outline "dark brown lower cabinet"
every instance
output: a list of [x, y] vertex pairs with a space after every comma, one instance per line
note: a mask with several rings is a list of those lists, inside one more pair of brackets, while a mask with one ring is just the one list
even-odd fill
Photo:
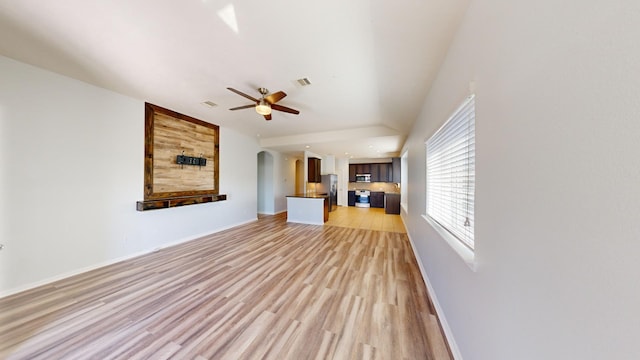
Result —
[[386, 195], [385, 193], [385, 213], [388, 214], [400, 214], [400, 194], [391, 193], [387, 193]]
[[348, 206], [355, 206], [355, 199], [356, 201], [355, 195], [355, 191], [348, 191]]
[[375, 208], [384, 208], [384, 199], [385, 193], [383, 192], [376, 192], [372, 191], [370, 194], [370, 207]]

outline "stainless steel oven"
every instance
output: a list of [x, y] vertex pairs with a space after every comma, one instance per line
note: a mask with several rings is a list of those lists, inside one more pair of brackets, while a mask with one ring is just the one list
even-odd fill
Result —
[[356, 190], [355, 193], [356, 201], [355, 205], [356, 207], [369, 208], [370, 206], [370, 191], [368, 190]]

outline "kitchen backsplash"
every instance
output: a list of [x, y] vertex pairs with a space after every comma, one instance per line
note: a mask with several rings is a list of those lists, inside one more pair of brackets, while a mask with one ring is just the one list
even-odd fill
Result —
[[400, 193], [400, 187], [397, 183], [379, 182], [366, 183], [356, 182], [350, 182], [348, 189], [351, 190], [362, 190], [379, 191], [383, 191], [386, 193]]

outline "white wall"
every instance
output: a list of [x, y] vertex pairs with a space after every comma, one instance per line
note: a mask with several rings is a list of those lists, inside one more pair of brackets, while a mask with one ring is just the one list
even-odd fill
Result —
[[295, 182], [296, 180], [295, 189], [295, 194], [301, 194], [305, 192], [305, 181], [306, 177], [305, 172], [306, 167], [304, 166], [305, 160], [303, 159], [295, 159]]
[[285, 154], [278, 153], [277, 159], [279, 164], [279, 170], [275, 178], [276, 189], [274, 193], [275, 203], [275, 212], [279, 213], [287, 211], [287, 195], [292, 195], [296, 193], [296, 158], [283, 155]]
[[324, 155], [323, 157], [322, 155], [321, 168], [321, 173], [322, 175], [329, 174], [337, 174], [336, 165], [336, 159], [334, 155]]
[[401, 205], [402, 209], [406, 212], [408, 208], [408, 202], [409, 198], [407, 189], [408, 167], [408, 152], [403, 152], [401, 156], [401, 174], [400, 178], [401, 180], [400, 184], [401, 200]]
[[243, 223], [256, 219], [256, 155], [259, 150], [256, 140], [226, 128], [220, 128], [220, 193], [229, 195], [227, 201], [143, 212], [136, 211], [135, 202], [143, 199], [144, 109], [143, 102], [4, 58], [0, 56], [0, 147], [1, 180], [0, 205], [2, 217], [0, 242], [6, 246], [0, 253], [0, 294], [6, 294], [86, 269]]
[[349, 176], [349, 159], [345, 158], [340, 158], [336, 160], [336, 174], [338, 175], [337, 206], [348, 206], [348, 198]]
[[257, 183], [258, 211], [259, 214], [274, 214], [274, 157], [268, 152], [262, 151], [257, 154], [257, 169], [258, 185]]
[[296, 193], [296, 159], [275, 151], [269, 150], [265, 150], [259, 153], [259, 162], [258, 169], [259, 175], [258, 186], [261, 191], [259, 191], [259, 197], [264, 204], [259, 210], [260, 213], [271, 215], [283, 212], [287, 210], [287, 201], [286, 196], [291, 195]]
[[[506, 1], [473, 1], [404, 149], [409, 151], [408, 181], [409, 211], [403, 215], [443, 314], [465, 359], [640, 359], [638, 343], [640, 332], [640, 240], [640, 40], [640, 2], [630, 0]], [[422, 217], [425, 203], [425, 167], [424, 142], [467, 95], [470, 81], [476, 81], [476, 246], [477, 272], [472, 272]]]

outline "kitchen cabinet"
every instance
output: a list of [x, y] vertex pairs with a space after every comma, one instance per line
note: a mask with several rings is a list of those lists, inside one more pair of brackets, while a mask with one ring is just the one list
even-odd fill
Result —
[[356, 166], [356, 174], [369, 174], [371, 173], [370, 164], [355, 164]]
[[348, 206], [355, 206], [356, 199], [355, 195], [355, 191], [351, 190], [352, 191], [348, 191]]
[[395, 174], [396, 170], [394, 163], [378, 163], [356, 164], [349, 164], [349, 182], [356, 182], [356, 174], [371, 174], [371, 182], [400, 182], [400, 177], [399, 158], [397, 158], [398, 162], [397, 167], [397, 178]]
[[370, 193], [370, 207], [375, 208], [384, 208], [384, 204], [385, 192], [373, 191], [371, 192]]
[[380, 182], [380, 173], [381, 173], [379, 164], [373, 163], [374, 164], [370, 164], [370, 170], [371, 178], [371, 182]]
[[385, 213], [388, 214], [400, 214], [400, 194], [394, 193], [386, 193], [385, 196]]
[[309, 157], [308, 160], [308, 179], [307, 177], [308, 182], [315, 183], [320, 183], [321, 181], [321, 159], [317, 158]]
[[371, 182], [392, 182], [393, 178], [391, 163], [376, 163], [370, 164], [371, 174]]
[[396, 157], [392, 159], [392, 176], [390, 181], [396, 183], [400, 183], [401, 181], [401, 159]]
[[393, 182], [393, 168], [391, 163], [384, 163], [379, 165], [381, 170], [380, 169], [381, 174], [380, 181], [383, 182]]

